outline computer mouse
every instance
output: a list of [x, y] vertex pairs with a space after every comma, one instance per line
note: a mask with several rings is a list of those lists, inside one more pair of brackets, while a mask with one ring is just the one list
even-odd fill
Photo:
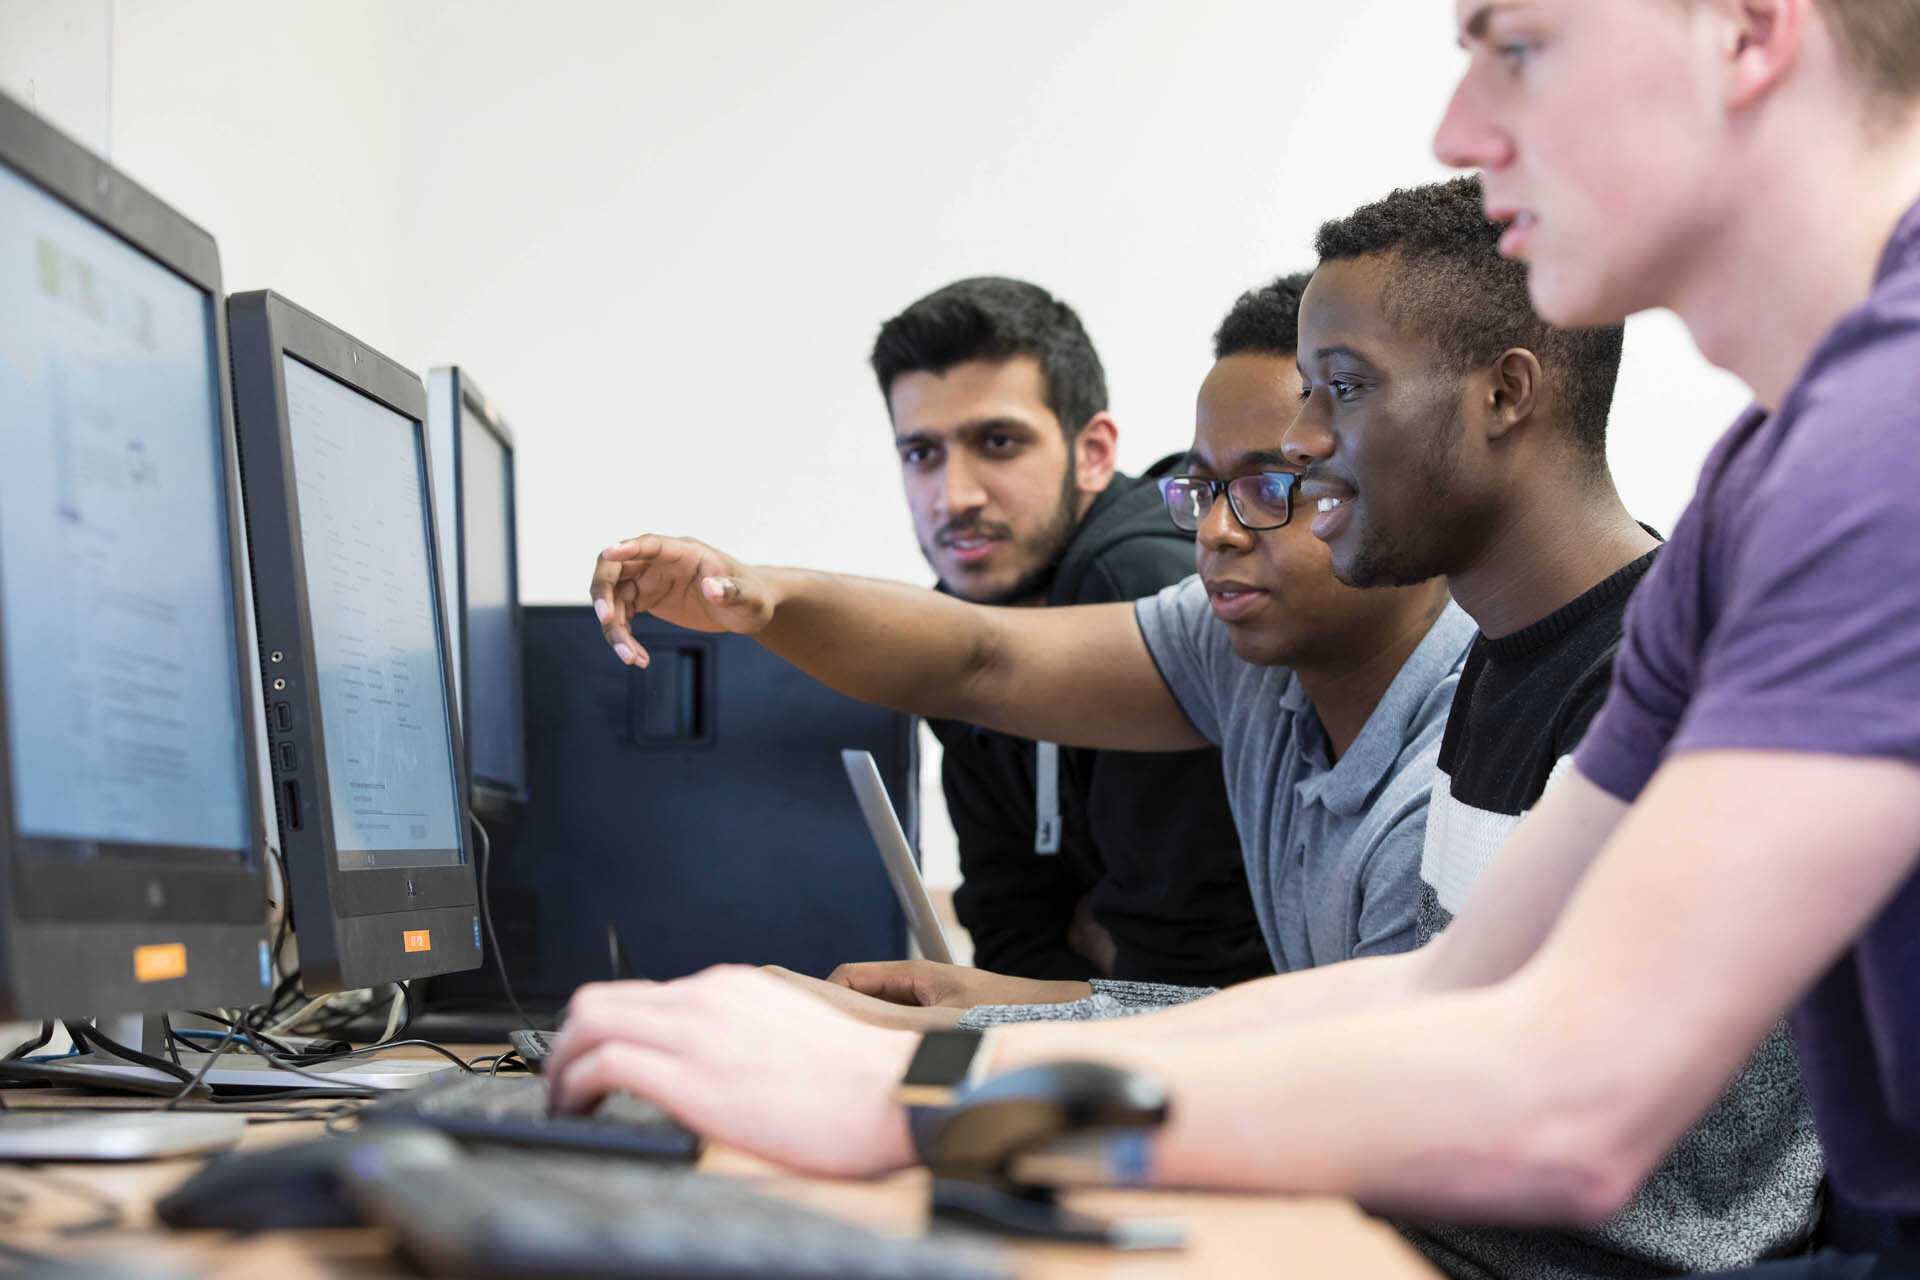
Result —
[[349, 1162], [376, 1150], [408, 1162], [442, 1163], [459, 1158], [459, 1148], [445, 1136], [419, 1127], [396, 1126], [369, 1133], [336, 1136], [216, 1157], [155, 1205], [158, 1218], [177, 1229], [218, 1229], [250, 1231], [363, 1225], [364, 1219], [343, 1190], [342, 1174]]
[[1005, 1171], [1017, 1157], [1075, 1134], [1090, 1131], [1152, 1128], [1164, 1122], [1170, 1108], [1164, 1086], [1150, 1077], [1105, 1064], [1075, 1061], [1037, 1065], [992, 1077], [956, 1096], [949, 1115], [933, 1132], [923, 1156], [928, 1167], [938, 1176]]

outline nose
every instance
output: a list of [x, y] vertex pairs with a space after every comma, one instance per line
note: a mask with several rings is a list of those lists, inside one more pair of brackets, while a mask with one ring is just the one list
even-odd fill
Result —
[[1290, 463], [1303, 469], [1330, 456], [1334, 450], [1334, 439], [1326, 420], [1324, 402], [1328, 393], [1317, 390], [1308, 396], [1280, 442], [1282, 453]]
[[1466, 169], [1497, 170], [1511, 161], [1514, 151], [1510, 137], [1494, 125], [1485, 93], [1478, 81], [1475, 65], [1470, 65], [1454, 92], [1433, 138], [1433, 152], [1439, 160], [1450, 167]]
[[1207, 551], [1233, 550], [1243, 551], [1251, 546], [1253, 536], [1233, 514], [1223, 490], [1216, 490], [1211, 504], [1196, 533], [1196, 542]]
[[963, 451], [954, 451], [948, 458], [943, 468], [939, 495], [941, 519], [951, 519], [956, 515], [979, 509], [985, 505], [986, 493]]

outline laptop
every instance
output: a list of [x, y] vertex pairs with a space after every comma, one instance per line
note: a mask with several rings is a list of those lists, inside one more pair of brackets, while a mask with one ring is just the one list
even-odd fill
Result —
[[840, 754], [861, 810], [879, 852], [919, 950], [926, 958], [942, 963], [953, 963], [952, 953], [931, 904], [920, 871], [872, 755], [868, 751], [847, 749]]

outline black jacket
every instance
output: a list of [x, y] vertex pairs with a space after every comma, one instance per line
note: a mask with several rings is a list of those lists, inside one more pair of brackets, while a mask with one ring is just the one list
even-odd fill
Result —
[[[931, 721], [943, 747], [942, 784], [958, 841], [963, 882], [955, 896], [956, 914], [972, 936], [976, 964], [991, 971], [1043, 979], [1085, 979], [1100, 975], [1066, 940], [1078, 900], [1090, 893], [1093, 916], [1117, 944], [1116, 979], [1221, 986], [1273, 971], [1252, 907], [1238, 838], [1227, 806], [1220, 753], [1214, 749], [1161, 754], [1058, 748], [1058, 811], [1063, 822], [1057, 854], [1036, 853], [1036, 747], [1028, 740], [952, 721]], [[1194, 572], [1193, 537], [1172, 527], [1154, 479], [1173, 464], [1167, 458], [1138, 479], [1118, 474], [1092, 504], [1058, 561], [1046, 598], [1049, 605], [1105, 603], [1148, 596]]]

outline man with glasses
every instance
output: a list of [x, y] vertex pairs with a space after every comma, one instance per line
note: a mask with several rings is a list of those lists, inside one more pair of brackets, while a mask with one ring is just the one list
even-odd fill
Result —
[[[1192, 572], [1192, 538], [1168, 525], [1152, 480], [1115, 470], [1116, 430], [1099, 355], [1073, 309], [1025, 280], [981, 276], [958, 281], [921, 298], [881, 325], [870, 359], [891, 419], [905, 494], [920, 545], [944, 592], [981, 605], [1056, 606], [1107, 603], [1151, 594]], [[942, 781], [963, 875], [953, 903], [982, 966], [1038, 980], [1117, 979], [1226, 985], [1270, 972], [1215, 751], [1107, 752], [1039, 742], [953, 717], [930, 722], [942, 745]]]
[[[1216, 360], [1198, 395], [1194, 441], [1179, 475], [1162, 480], [1162, 522], [1197, 534], [1197, 575], [1135, 603], [1027, 610], [988, 610], [885, 583], [787, 570], [749, 568], [695, 542], [644, 537], [610, 550], [596, 577], [596, 597], [612, 644], [631, 645], [624, 619], [647, 608], [672, 621], [745, 632], [829, 684], [868, 700], [1047, 740], [1132, 751], [1221, 746], [1227, 787], [1271, 964], [1283, 972], [1412, 946], [1428, 784], [1461, 657], [1473, 631], [1438, 579], [1365, 592], [1338, 583], [1325, 550], [1296, 515], [1297, 474], [1278, 449], [1299, 402], [1295, 319], [1304, 276], [1290, 276], [1240, 298], [1215, 335]], [[1059, 1002], [1092, 995], [1106, 1008], [1173, 1003], [1211, 989], [1109, 981], [1033, 981], [985, 971], [912, 966], [887, 971], [909, 985], [923, 972], [962, 978], [967, 1002]], [[951, 1025], [959, 1010], [887, 1007], [891, 1013]], [[1180, 866], [1184, 833], [1161, 826], [1170, 865]], [[1132, 798], [1134, 807], [1176, 806], [1182, 797], [1159, 792]], [[852, 1002], [868, 998], [829, 984], [825, 992]]]

